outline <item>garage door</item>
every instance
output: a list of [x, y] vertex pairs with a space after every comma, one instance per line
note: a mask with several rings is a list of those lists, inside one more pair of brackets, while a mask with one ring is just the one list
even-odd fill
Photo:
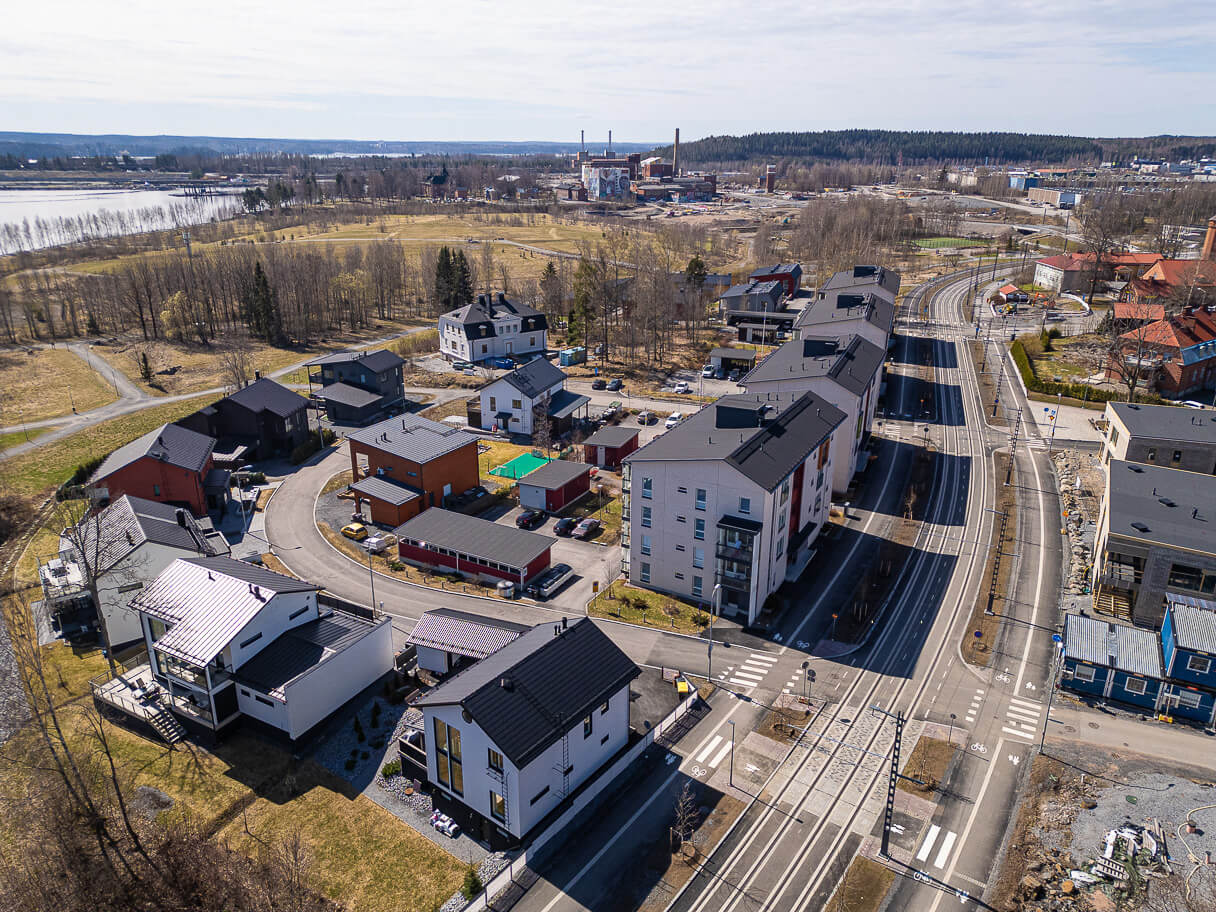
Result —
[[542, 510], [546, 510], [546, 493], [544, 489], [529, 485], [519, 484], [520, 505], [526, 508]]

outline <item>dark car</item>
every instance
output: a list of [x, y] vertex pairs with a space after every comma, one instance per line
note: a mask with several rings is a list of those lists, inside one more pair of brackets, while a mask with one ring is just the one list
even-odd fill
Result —
[[622, 389], [623, 385], [623, 381], [618, 378], [614, 378], [607, 383], [606, 388], [609, 391], [618, 391]]
[[557, 535], [562, 536], [567, 536], [571, 534], [578, 523], [573, 517], [563, 517], [556, 522], [553, 528], [553, 532]]
[[598, 378], [593, 380], [591, 386], [593, 390], [602, 390], [606, 389], [607, 385], [606, 381], [602, 378]]
[[531, 529], [543, 524], [546, 514], [538, 510], [526, 510], [517, 517], [516, 522], [517, 527], [523, 529]]
[[582, 520], [576, 527], [571, 536], [578, 539], [588, 539], [596, 535], [601, 530], [601, 524], [598, 519], [587, 517]]

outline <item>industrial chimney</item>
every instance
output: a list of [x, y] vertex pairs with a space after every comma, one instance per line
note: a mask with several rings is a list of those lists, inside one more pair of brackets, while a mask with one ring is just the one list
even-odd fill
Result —
[[608, 132], [608, 146], [606, 154], [608, 158], [613, 157], [612, 140], [612, 132], [610, 129]]
[[680, 177], [679, 162], [679, 148], [680, 130], [676, 127], [674, 137], [673, 151], [672, 172], [673, 177]]
[[1201, 259], [1206, 260], [1212, 260], [1216, 259], [1216, 215], [1209, 219], [1206, 233], [1202, 248]]
[[580, 130], [580, 155], [585, 152], [585, 130]]

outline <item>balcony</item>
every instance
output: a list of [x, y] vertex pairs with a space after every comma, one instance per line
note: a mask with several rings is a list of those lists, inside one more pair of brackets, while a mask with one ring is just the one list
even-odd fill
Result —
[[754, 549], [752, 540], [738, 540], [734, 541], [719, 542], [715, 552], [717, 557], [722, 560], [736, 561], [750, 565], [753, 559]]

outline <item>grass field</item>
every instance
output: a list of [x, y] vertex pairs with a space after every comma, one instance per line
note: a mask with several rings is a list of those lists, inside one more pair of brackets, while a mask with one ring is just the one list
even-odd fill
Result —
[[0, 452], [19, 445], [36, 440], [39, 436], [53, 429], [41, 426], [40, 428], [31, 428], [27, 430], [20, 430], [4, 434], [0, 434]]
[[[5, 390], [0, 408], [0, 426], [15, 426], [21, 423], [71, 415], [73, 404], [78, 412], [82, 412], [107, 404], [117, 398], [113, 389], [81, 359], [66, 349], [34, 349], [28, 354], [22, 349], [0, 349], [0, 389]], [[0, 437], [0, 448], [6, 445]]]
[[3, 464], [6, 480], [14, 492], [24, 496], [34, 497], [45, 494], [69, 478], [77, 466], [93, 458], [104, 456], [118, 447], [163, 424], [180, 418], [213, 401], [215, 397], [203, 396], [153, 407], [106, 421], [7, 460]]
[[915, 240], [915, 245], [923, 249], [961, 248], [961, 247], [984, 246], [985, 242], [981, 240], [955, 237], [934, 237]]
[[589, 604], [588, 613], [592, 616], [609, 618], [647, 627], [665, 629], [698, 636], [704, 630], [709, 617], [706, 612], [693, 605], [658, 592], [636, 588], [617, 580]]
[[911, 754], [906, 761], [902, 770], [903, 775], [924, 782], [923, 786], [906, 779], [900, 779], [897, 784], [897, 788], [916, 795], [927, 796], [933, 794], [943, 779], [947, 769], [957, 750], [955, 746], [943, 740], [922, 735], [918, 740]]

